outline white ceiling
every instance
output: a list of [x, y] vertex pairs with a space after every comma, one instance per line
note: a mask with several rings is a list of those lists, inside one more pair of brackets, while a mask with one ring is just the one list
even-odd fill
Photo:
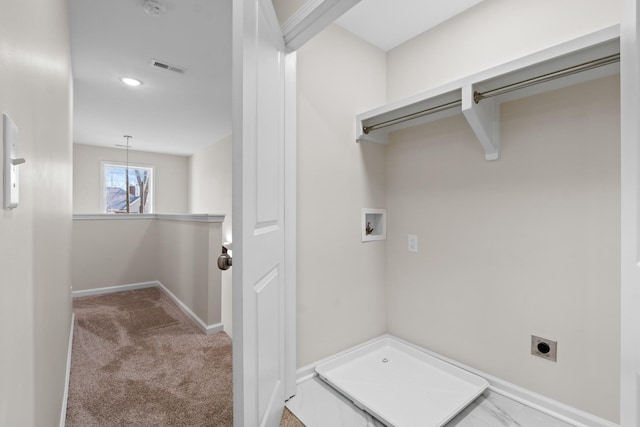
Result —
[[[143, 0], [69, 0], [70, 29], [74, 83], [74, 143], [113, 147], [124, 142], [123, 135], [132, 135], [131, 149], [185, 155], [194, 153], [231, 133], [231, 19], [232, 0], [160, 0], [167, 12], [160, 16], [147, 15], [143, 9]], [[337, 21], [341, 26], [382, 49], [388, 50], [442, 22], [476, 4], [482, 0], [363, 0]], [[149, 66], [151, 59], [186, 68], [186, 74], [178, 74]], [[143, 86], [133, 88], [124, 85], [118, 78], [126, 76], [142, 80]]]
[[410, 39], [430, 29], [481, 2], [483, 0], [363, 0], [336, 21], [339, 25], [365, 40], [385, 51], [390, 50]]
[[[150, 16], [143, 11], [142, 0], [69, 0], [69, 8], [74, 89], [74, 143], [108, 146], [124, 143], [123, 134], [132, 135], [131, 145], [134, 150], [152, 151], [179, 154], [191, 154], [231, 134], [231, 0], [163, 0], [167, 12], [162, 16]], [[184, 75], [152, 67], [148, 64], [152, 58], [188, 69]], [[126, 86], [118, 79], [123, 76], [133, 77], [142, 81], [143, 85], [135, 88]]]

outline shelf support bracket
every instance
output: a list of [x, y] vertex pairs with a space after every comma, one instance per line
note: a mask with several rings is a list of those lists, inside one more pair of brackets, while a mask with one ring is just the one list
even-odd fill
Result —
[[474, 99], [474, 90], [473, 85], [467, 84], [462, 87], [462, 112], [467, 121], [484, 149], [486, 160], [497, 160], [500, 155], [500, 129], [499, 106], [495, 98], [485, 99], [480, 103], [476, 103]]

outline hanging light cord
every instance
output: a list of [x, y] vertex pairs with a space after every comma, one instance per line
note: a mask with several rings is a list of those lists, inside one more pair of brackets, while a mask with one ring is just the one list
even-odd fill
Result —
[[129, 140], [133, 137], [129, 135], [123, 135], [126, 140], [126, 174], [125, 178], [126, 194], [126, 208], [128, 215], [130, 212], [130, 199], [129, 176]]

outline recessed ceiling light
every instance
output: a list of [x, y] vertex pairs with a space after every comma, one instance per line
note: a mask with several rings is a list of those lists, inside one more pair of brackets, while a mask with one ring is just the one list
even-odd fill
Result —
[[127, 77], [121, 77], [120, 80], [124, 83], [129, 86], [139, 86], [143, 83], [141, 81], [133, 78]]

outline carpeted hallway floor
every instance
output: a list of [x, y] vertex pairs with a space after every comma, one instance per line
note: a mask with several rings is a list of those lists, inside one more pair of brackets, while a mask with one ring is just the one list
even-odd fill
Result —
[[[232, 368], [231, 339], [223, 332], [209, 336], [202, 334], [187, 316], [157, 287], [139, 290], [74, 299], [75, 320], [67, 418], [67, 426], [122, 426], [126, 425], [193, 426], [233, 426], [232, 395]], [[303, 426], [293, 415], [285, 411], [281, 426], [294, 427]]]

